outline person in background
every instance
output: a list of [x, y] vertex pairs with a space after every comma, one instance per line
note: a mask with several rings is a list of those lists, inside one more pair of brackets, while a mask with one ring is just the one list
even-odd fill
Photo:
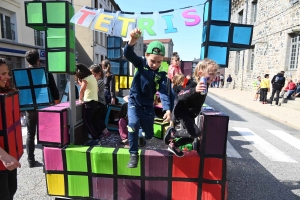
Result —
[[265, 74], [264, 77], [265, 78], [261, 81], [260, 86], [261, 90], [261, 94], [259, 95], [262, 95], [262, 104], [267, 104], [267, 94], [270, 90], [270, 85], [269, 74]]
[[300, 79], [299, 77], [297, 84], [296, 85], [297, 87], [294, 97], [300, 97]]
[[292, 94], [293, 94], [295, 93], [296, 85], [293, 81], [292, 78], [289, 78], [288, 80], [288, 84], [284, 89], [283, 94], [283, 96], [286, 91], [287, 93], [287, 97], [285, 98], [290, 99], [291, 99]]
[[222, 73], [220, 76], [220, 85], [219, 83], [221, 89], [222, 88], [224, 87], [224, 77]]
[[[0, 171], [0, 199], [3, 200], [12, 200], [15, 193], [16, 193], [17, 189], [17, 168], [21, 168], [21, 165], [17, 159], [10, 155], [0, 146], [0, 160], [8, 171]], [[6, 93], [14, 90], [9, 84], [10, 79], [8, 65], [7, 67], [6, 62], [4, 58], [0, 58], [0, 93]]]
[[226, 81], [226, 88], [230, 89], [231, 81], [232, 83], [232, 78], [230, 74], [229, 74]]
[[255, 91], [255, 95], [253, 100], [256, 101], [257, 101], [258, 97], [259, 99], [260, 91], [260, 86], [261, 78], [259, 75], [256, 80], [253, 81], [253, 88]]
[[285, 80], [284, 73], [286, 72], [282, 71], [281, 72], [274, 76], [273, 77], [271, 81], [272, 87], [272, 93], [270, 99], [270, 105], [272, 105], [272, 102], [274, 98], [275, 92], [276, 94], [276, 99], [275, 97], [276, 105], [280, 106], [281, 104], [277, 103], [279, 102], [279, 98], [280, 92], [284, 86], [285, 84]]
[[145, 57], [138, 57], [134, 51], [134, 45], [141, 35], [142, 34], [141, 29], [137, 28], [131, 31], [129, 40], [124, 49], [124, 56], [135, 66], [137, 70], [133, 79], [128, 100], [128, 120], [129, 142], [130, 146], [129, 150], [130, 154], [130, 159], [127, 165], [128, 168], [137, 168], [139, 158], [138, 153], [138, 139], [139, 129], [142, 128], [145, 133], [145, 139], [151, 139], [154, 134], [153, 128], [154, 120], [154, 106], [153, 103], [155, 94], [158, 90], [162, 103], [164, 115], [164, 122], [169, 122], [171, 117], [170, 106], [170, 101], [167, 90], [167, 73], [163, 70], [160, 69], [162, 63], [165, 55], [165, 47], [160, 41], [154, 41], [149, 44], [145, 53]]
[[111, 72], [111, 65], [109, 60], [106, 59], [102, 61], [101, 65], [104, 72], [104, 79], [103, 79], [105, 86], [105, 96], [107, 106], [109, 104], [115, 105], [116, 96], [115, 95], [115, 78], [113, 74]]
[[[31, 168], [36, 166], [37, 162], [36, 162], [34, 153], [35, 149], [35, 140], [37, 124], [37, 111], [35, 110], [27, 110], [26, 113], [27, 133], [26, 148], [28, 156], [27, 161], [28, 159], [29, 167]], [[29, 63], [29, 67], [39, 67], [40, 65], [40, 60], [39, 53], [37, 50], [33, 49], [26, 52], [25, 57], [26, 61]], [[57, 87], [53, 76], [51, 73], [47, 73], [48, 77], [49, 85], [50, 92], [53, 100], [54, 100], [54, 104], [56, 104], [60, 103], [60, 99], [59, 92]]]
[[[173, 89], [175, 97], [174, 100], [174, 107], [175, 107], [178, 101], [178, 95], [181, 90], [183, 90], [183, 86], [185, 78], [184, 74], [180, 73], [174, 75], [172, 81]], [[170, 122], [170, 126], [176, 127], [175, 126], [175, 122], [176, 120], [174, 116], [174, 114], [172, 111], [172, 118]]]
[[96, 78], [98, 86], [98, 103], [97, 110], [95, 114], [95, 120], [100, 120], [103, 125], [101, 126], [105, 127], [102, 133], [105, 136], [109, 136], [110, 134], [110, 133], [107, 129], [106, 125], [105, 124], [105, 119], [107, 112], [107, 107], [105, 97], [105, 91], [104, 93], [105, 87], [103, 79], [104, 76], [103, 71], [101, 66], [97, 64], [95, 64], [91, 66], [89, 68], [94, 77]]

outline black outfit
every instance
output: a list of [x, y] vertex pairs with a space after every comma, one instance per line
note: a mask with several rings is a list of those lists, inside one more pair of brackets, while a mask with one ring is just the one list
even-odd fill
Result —
[[[26, 113], [27, 130], [26, 149], [28, 156], [28, 158], [27, 159], [30, 165], [34, 165], [35, 161], [34, 151], [35, 149], [35, 143], [34, 145], [35, 140], [37, 123], [37, 111], [35, 110], [27, 110]], [[60, 99], [58, 90], [53, 76], [51, 73], [47, 73], [48, 75], [48, 79], [49, 87], [52, 98], [52, 99], [57, 100], [59, 100]]]
[[275, 94], [276, 92], [276, 97], [275, 102], [276, 100], [276, 105], [278, 105], [280, 91], [281, 91], [285, 84], [285, 78], [282, 73], [279, 73], [273, 77], [271, 81], [272, 87], [272, 93], [270, 99], [271, 103], [270, 101], [271, 105]]
[[174, 108], [174, 115], [176, 119], [180, 120], [183, 125], [186, 129], [183, 129], [175, 132], [175, 137], [181, 137], [181, 139], [177, 140], [174, 144], [175, 147], [177, 147], [194, 142], [194, 138], [200, 137], [201, 131], [197, 125], [195, 124], [195, 120], [194, 120], [199, 114], [201, 110], [202, 106], [205, 101], [206, 97], [206, 93], [204, 96], [200, 93], [196, 92], [196, 89], [197, 83], [193, 81], [191, 83], [187, 85], [185, 89], [180, 91], [178, 95], [178, 102]]
[[1, 171], [0, 174], [0, 199], [3, 200], [13, 200], [13, 197], [17, 190], [17, 169], [10, 171]]
[[[173, 102], [174, 108], [178, 102], [178, 95], [181, 90], [183, 90], [183, 87], [181, 86], [173, 86], [174, 96], [174, 104]], [[175, 119], [176, 121], [174, 114], [174, 110], [173, 108], [172, 116], [172, 120], [174, 123], [175, 125]]]
[[111, 98], [115, 98], [115, 79], [113, 74], [109, 75], [111, 76], [104, 76], [103, 81], [105, 85], [105, 95], [106, 105], [111, 104]]

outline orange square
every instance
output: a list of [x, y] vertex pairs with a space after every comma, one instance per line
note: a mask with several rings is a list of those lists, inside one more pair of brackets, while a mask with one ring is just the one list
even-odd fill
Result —
[[177, 181], [173, 181], [172, 184], [172, 200], [195, 200], [197, 199], [198, 183], [196, 182], [187, 182]]
[[204, 165], [204, 170], [203, 177], [204, 179], [215, 180], [222, 180], [222, 172], [223, 166], [222, 168], [223, 162], [225, 160], [218, 158], [205, 158]]
[[189, 153], [185, 153], [185, 156], [180, 158], [173, 156], [173, 162], [172, 173], [172, 177], [191, 178], [199, 178], [200, 156], [197, 153], [193, 152], [187, 152]]

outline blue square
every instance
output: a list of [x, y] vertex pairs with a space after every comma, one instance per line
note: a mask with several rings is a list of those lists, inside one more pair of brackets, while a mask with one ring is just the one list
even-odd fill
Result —
[[36, 97], [36, 100], [37, 104], [50, 103], [49, 96], [49, 92], [47, 87], [42, 87], [44, 88], [36, 88], [34, 89]]
[[31, 89], [21, 89], [19, 90], [20, 95], [19, 96], [20, 106], [24, 105], [28, 105], [33, 104], [32, 93], [31, 94]]
[[108, 59], [114, 59], [121, 58], [121, 50], [119, 49], [107, 49], [107, 55]]
[[33, 83], [33, 85], [40, 85], [47, 84], [46, 76], [45, 71], [45, 69], [43, 68], [33, 68], [31, 69], [30, 70], [31, 74]]
[[251, 41], [252, 29], [254, 27], [250, 26], [249, 27], [241, 26], [236, 26], [235, 24], [233, 32], [233, 36], [232, 42], [235, 44], [247, 45], [251, 45]]
[[229, 32], [230, 28], [231, 27], [227, 26], [211, 25], [210, 30], [210, 34], [209, 41], [214, 42], [225, 42], [227, 43], [229, 39]]
[[127, 61], [123, 61], [122, 60], [121, 65], [120, 75], [128, 75], [128, 62]]
[[207, 26], [205, 26], [203, 27], [202, 36], [202, 42], [206, 42], [206, 36]]
[[110, 61], [111, 65], [111, 72], [115, 75], [120, 75], [120, 62], [118, 61]]
[[211, 20], [222, 21], [228, 21], [229, 23], [230, 19], [231, 9], [230, 4], [231, 4], [230, 0], [214, 0], [212, 1]]
[[200, 60], [203, 60], [204, 58], [205, 51], [205, 47], [204, 45], [201, 49], [200, 58]]
[[113, 48], [118, 47], [116, 48], [121, 48], [122, 46], [123, 41], [121, 37], [120, 37], [110, 36], [112, 37], [107, 37], [108, 45], [107, 43], [108, 47], [109, 48]]
[[24, 70], [14, 70], [13, 72], [14, 78], [16, 85], [16, 87], [30, 86], [29, 78], [28, 76], [27, 69], [22, 69]]
[[228, 48], [226, 47], [213, 46], [209, 46], [208, 49], [208, 53], [207, 58], [211, 59], [218, 63], [220, 65], [227, 65], [227, 56]]
[[204, 12], [203, 17], [204, 18], [203, 22], [206, 22], [208, 20], [209, 16], [209, 3], [208, 0], [205, 4], [204, 8]]

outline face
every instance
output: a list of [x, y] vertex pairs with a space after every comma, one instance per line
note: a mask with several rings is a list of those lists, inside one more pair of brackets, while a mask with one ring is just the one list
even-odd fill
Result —
[[180, 60], [177, 58], [172, 58], [172, 65], [179, 66], [180, 64]]
[[209, 84], [212, 83], [212, 80], [213, 82], [216, 76], [216, 72], [212, 71], [214, 70], [209, 70], [212, 68], [210, 64], [208, 67], [208, 68], [207, 72], [203, 72], [202, 70], [199, 71], [199, 76], [203, 76], [201, 75], [204, 73], [207, 80], [208, 85]]
[[147, 62], [151, 70], [155, 70], [159, 68], [163, 60], [163, 56], [152, 54], [147, 54], [146, 52], [145, 56], [147, 60]]
[[91, 70], [90, 70], [94, 77], [98, 80], [99, 80], [101, 76], [100, 77], [101, 74], [100, 73], [96, 73]]
[[261, 80], [261, 77], [256, 78], [259, 80]]
[[0, 64], [0, 87], [3, 87], [4, 88], [7, 82], [10, 79], [8, 66], [6, 64], [2, 64], [1, 66]]

